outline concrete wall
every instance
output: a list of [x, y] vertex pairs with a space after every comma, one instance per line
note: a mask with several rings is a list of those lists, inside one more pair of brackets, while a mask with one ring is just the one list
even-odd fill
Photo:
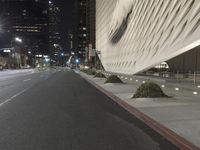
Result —
[[178, 72], [187, 73], [191, 72], [192, 74], [193, 72], [200, 73], [200, 47], [197, 47], [193, 49], [172, 59], [167, 62], [169, 66], [171, 71], [174, 72]]
[[96, 0], [96, 47], [98, 51], [101, 51], [100, 58], [106, 71], [129, 74], [134, 74], [148, 69], [160, 63], [171, 59], [186, 52], [199, 45], [200, 45], [200, 0]]

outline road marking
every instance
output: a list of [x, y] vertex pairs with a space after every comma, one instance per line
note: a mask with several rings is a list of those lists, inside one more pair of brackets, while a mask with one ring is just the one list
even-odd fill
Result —
[[40, 75], [41, 79], [43, 76], [44, 75]]
[[162, 88], [165, 88], [165, 85], [161, 85]]
[[196, 95], [199, 93], [197, 91], [193, 91], [193, 94]]
[[25, 89], [20, 92], [5, 100], [4, 102], [0, 103], [0, 107], [7, 103], [11, 101], [15, 98], [27, 91], [29, 88], [27, 88]]
[[180, 89], [179, 88], [175, 88], [175, 91], [179, 91]]
[[32, 79], [27, 79], [25, 80], [23, 81], [25, 82], [30, 81]]

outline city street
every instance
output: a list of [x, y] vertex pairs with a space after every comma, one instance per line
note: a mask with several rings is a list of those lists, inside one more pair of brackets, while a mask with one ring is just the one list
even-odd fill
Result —
[[55, 70], [32, 73], [14, 77], [8, 77], [0, 81], [0, 149], [3, 150], [134, 150], [173, 150], [177, 149], [162, 137], [140, 121], [116, 104], [109, 98], [99, 91], [78, 75], [72, 71], [61, 69]]

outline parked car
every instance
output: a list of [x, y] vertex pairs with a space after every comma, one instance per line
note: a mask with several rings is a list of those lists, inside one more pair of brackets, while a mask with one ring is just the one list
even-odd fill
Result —
[[0, 66], [0, 70], [3, 70], [3, 66], [1, 64]]
[[29, 65], [24, 65], [26, 66], [21, 66], [21, 69], [30, 69], [32, 67]]

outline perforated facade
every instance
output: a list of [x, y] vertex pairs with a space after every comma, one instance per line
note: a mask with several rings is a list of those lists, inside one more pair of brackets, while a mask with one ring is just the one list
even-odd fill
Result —
[[98, 51], [101, 51], [100, 58], [106, 71], [129, 74], [134, 74], [148, 69], [162, 62], [166, 61], [190, 50], [200, 45], [200, 0], [96, 0], [96, 47]]

